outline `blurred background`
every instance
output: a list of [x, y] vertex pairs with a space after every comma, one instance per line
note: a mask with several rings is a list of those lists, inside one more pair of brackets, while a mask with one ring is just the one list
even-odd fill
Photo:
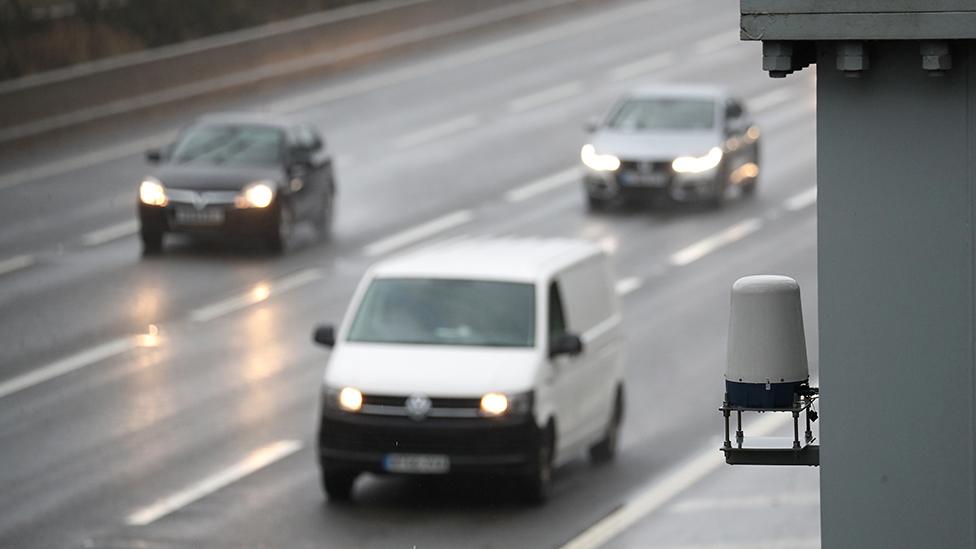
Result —
[[[156, 0], [64, 1], [0, 0], [0, 547], [561, 547], [596, 526], [604, 537], [578, 547], [819, 547], [817, 470], [725, 469], [719, 449], [730, 285], [741, 276], [766, 272], [789, 275], [801, 283], [808, 343], [817, 337], [815, 69], [772, 81], [761, 69], [760, 44], [739, 41], [738, 4], [717, 0], [415, 0], [249, 2]], [[583, 457], [556, 471], [553, 498], [545, 506], [529, 507], [492, 479], [363, 477], [353, 506], [329, 506], [320, 488], [314, 451], [319, 385], [328, 354], [309, 340], [314, 324], [340, 321], [357, 282], [373, 262], [424, 245], [476, 236], [565, 237], [595, 241], [612, 257], [627, 344], [627, 407], [620, 454], [612, 465], [591, 467]], [[139, 186], [168, 166], [167, 150], [199, 117], [218, 111], [286, 118], [317, 131], [335, 180], [334, 206], [327, 232], [310, 219], [298, 219], [281, 253], [272, 253], [263, 235], [166, 234], [161, 253], [144, 255]], [[740, 136], [722, 133], [732, 114], [716, 102], [716, 143], [657, 159], [667, 171], [678, 154], [702, 159], [716, 146], [725, 158], [748, 141], [754, 166], [729, 177], [718, 203], [688, 195], [616, 200], [606, 208], [591, 208], [586, 178], [652, 187], [657, 179], [598, 141], [617, 102], [641, 89], [720, 89], [740, 105]], [[616, 156], [624, 171], [593, 169], [580, 152], [596, 142], [595, 154]], [[607, 525], [602, 520], [619, 508], [633, 510], [631, 523]], [[785, 425], [763, 421], [754, 431], [777, 434]], [[808, 345], [811, 372], [817, 376], [817, 345]], [[161, 152], [159, 164], [147, 159], [146, 150]]]

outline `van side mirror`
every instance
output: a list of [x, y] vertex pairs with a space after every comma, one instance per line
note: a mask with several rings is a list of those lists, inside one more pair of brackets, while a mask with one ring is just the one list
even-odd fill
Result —
[[599, 128], [600, 124], [600, 119], [597, 117], [590, 117], [584, 122], [583, 127], [584, 131], [588, 133], [592, 133], [596, 132]]
[[335, 345], [336, 337], [334, 325], [320, 325], [313, 331], [313, 338], [314, 342], [327, 347], [332, 347]]
[[574, 356], [580, 354], [583, 350], [583, 343], [578, 335], [566, 333], [555, 337], [550, 343], [549, 355], [551, 358], [561, 355], [569, 355]]
[[147, 162], [154, 164], [158, 164], [162, 159], [162, 150], [153, 148], [146, 151], [145, 155]]

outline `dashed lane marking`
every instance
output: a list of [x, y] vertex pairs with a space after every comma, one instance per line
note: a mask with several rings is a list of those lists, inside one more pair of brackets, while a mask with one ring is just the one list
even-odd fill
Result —
[[736, 242], [759, 230], [762, 226], [762, 221], [757, 218], [749, 218], [733, 225], [717, 233], [703, 239], [674, 253], [670, 257], [671, 264], [677, 266], [685, 266], [723, 247]]
[[436, 218], [430, 221], [399, 232], [389, 237], [374, 242], [364, 247], [363, 251], [366, 256], [373, 257], [383, 255], [455, 227], [468, 223], [475, 217], [471, 210], [461, 210]]
[[135, 510], [126, 519], [127, 524], [134, 526], [145, 526], [248, 476], [302, 449], [302, 442], [295, 440], [280, 440], [252, 452], [242, 460], [179, 491], [163, 498], [145, 507]]

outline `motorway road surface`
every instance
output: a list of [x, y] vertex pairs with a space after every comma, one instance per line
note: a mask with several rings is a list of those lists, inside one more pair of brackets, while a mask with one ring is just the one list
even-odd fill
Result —
[[[202, 102], [155, 116], [130, 116], [116, 128], [52, 137], [50, 148], [1, 152], [0, 193], [0, 547], [559, 547], [683, 467], [718, 447], [729, 285], [747, 273], [782, 273], [797, 277], [803, 289], [811, 365], [816, 370], [815, 71], [808, 70], [781, 81], [764, 76], [759, 44], [738, 42], [737, 4], [718, 0], [620, 0], [458, 39], [448, 46], [407, 54], [339, 74], [298, 79], [286, 87]], [[598, 241], [614, 255], [628, 341], [628, 403], [622, 453], [613, 465], [593, 468], [582, 458], [557, 472], [553, 501], [542, 507], [521, 505], [508, 486], [487, 482], [363, 478], [352, 506], [327, 505], [321, 492], [313, 447], [319, 380], [328, 354], [309, 340], [314, 323], [339, 320], [360, 274], [375, 260], [413, 246], [466, 235], [576, 236]], [[339, 213], [331, 242], [317, 242], [308, 231], [285, 257], [268, 257], [256, 249], [174, 241], [162, 258], [141, 259], [134, 217], [135, 188], [145, 168], [139, 147], [158, 142], [194, 113], [213, 108], [256, 108], [295, 112], [322, 128], [338, 158]], [[621, 92], [647, 82], [716, 82], [746, 98], [762, 129], [762, 174], [756, 197], [730, 200], [720, 212], [689, 206], [664, 213], [633, 210], [587, 215], [576, 170], [586, 117], [604, 112]]]

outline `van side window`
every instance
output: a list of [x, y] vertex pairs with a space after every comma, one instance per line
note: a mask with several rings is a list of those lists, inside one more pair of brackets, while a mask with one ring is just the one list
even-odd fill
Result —
[[557, 337], [563, 335], [566, 331], [566, 326], [561, 296], [557, 282], [551, 282], [549, 289], [549, 340], [551, 341]]

